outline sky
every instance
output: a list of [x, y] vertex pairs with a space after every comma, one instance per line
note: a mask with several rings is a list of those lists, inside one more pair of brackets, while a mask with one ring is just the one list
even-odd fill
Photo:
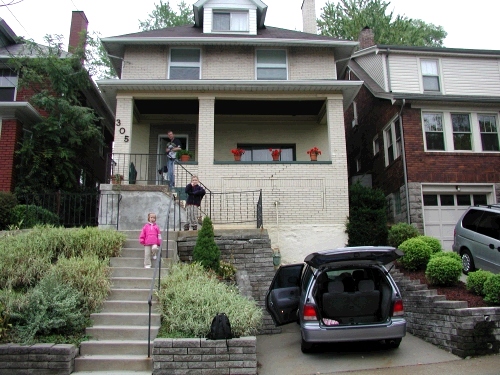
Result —
[[[140, 31], [139, 20], [145, 21], [161, 0], [0, 0], [0, 15], [17, 35], [42, 43], [45, 35], [62, 35], [62, 41], [67, 44], [69, 37], [71, 14], [74, 10], [84, 11], [89, 22], [89, 33], [98, 32], [102, 38], [132, 33]], [[384, 0], [390, 3], [388, 9], [399, 15], [404, 15], [409, 18], [420, 19], [427, 23], [442, 26], [448, 34], [443, 46], [450, 48], [483, 49], [500, 50], [500, 40], [497, 27], [500, 8], [500, 0], [476, 0], [472, 2], [445, 0]], [[302, 31], [301, 0], [262, 0], [268, 7], [265, 25], [293, 30]], [[316, 18], [320, 18], [321, 8], [326, 5], [326, 0], [316, 0]], [[176, 4], [181, 0], [169, 0], [172, 8], [177, 9]], [[194, 4], [197, 0], [184, 0], [188, 5]], [[13, 2], [18, 4], [2, 6]]]

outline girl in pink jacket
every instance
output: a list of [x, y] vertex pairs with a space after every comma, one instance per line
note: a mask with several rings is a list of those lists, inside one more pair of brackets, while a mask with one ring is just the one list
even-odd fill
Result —
[[161, 233], [159, 228], [156, 223], [156, 213], [148, 213], [148, 221], [142, 229], [139, 239], [140, 243], [144, 246], [145, 250], [144, 265], [145, 268], [151, 268], [151, 255], [153, 255], [153, 260], [157, 260], [158, 247], [161, 243]]

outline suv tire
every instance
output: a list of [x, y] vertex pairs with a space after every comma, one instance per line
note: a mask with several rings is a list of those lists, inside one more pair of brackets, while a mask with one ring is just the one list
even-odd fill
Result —
[[465, 249], [461, 251], [462, 266], [462, 270], [463, 274], [468, 275], [469, 272], [471, 272], [475, 271], [475, 266], [473, 258], [469, 250]]

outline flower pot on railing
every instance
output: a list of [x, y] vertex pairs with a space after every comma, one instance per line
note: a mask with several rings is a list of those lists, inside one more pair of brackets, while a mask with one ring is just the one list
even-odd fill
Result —
[[317, 161], [317, 154], [310, 154], [310, 160], [313, 161]]
[[234, 161], [241, 161], [241, 155], [234, 155]]
[[319, 155], [321, 155], [321, 150], [320, 150], [316, 147], [314, 147], [307, 151], [307, 154], [311, 155], [310, 156], [310, 160], [313, 161], [317, 161], [318, 154]]
[[190, 156], [188, 155], [181, 155], [180, 158], [181, 161], [188, 161], [190, 160]]
[[190, 151], [186, 150], [181, 150], [177, 151], [177, 158], [182, 162], [189, 161], [193, 155]]
[[241, 161], [241, 157], [245, 152], [245, 150], [240, 148], [235, 148], [237, 149], [232, 149], [231, 151], [234, 157], [234, 160], [237, 161]]
[[275, 161], [279, 161], [280, 159], [281, 149], [274, 149], [270, 148], [269, 151], [271, 152], [272, 160]]

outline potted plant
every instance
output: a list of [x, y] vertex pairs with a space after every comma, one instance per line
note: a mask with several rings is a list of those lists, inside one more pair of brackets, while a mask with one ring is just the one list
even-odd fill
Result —
[[319, 150], [316, 146], [307, 151], [307, 154], [309, 154], [311, 159], [311, 161], [317, 161], [317, 156], [322, 154], [320, 148]]
[[123, 175], [117, 173], [112, 176], [112, 184], [119, 184], [117, 185], [121, 184], [124, 178], [123, 179]]
[[193, 153], [187, 150], [178, 150], [176, 156], [177, 154], [177, 158], [181, 161], [188, 161], [193, 157]]
[[240, 161], [241, 160], [241, 156], [245, 153], [245, 150], [240, 148], [235, 148], [237, 149], [232, 149], [231, 151], [234, 156], [234, 160], [236, 161]]
[[281, 149], [274, 149], [270, 148], [269, 150], [273, 159], [273, 161], [279, 161], [281, 152]]

